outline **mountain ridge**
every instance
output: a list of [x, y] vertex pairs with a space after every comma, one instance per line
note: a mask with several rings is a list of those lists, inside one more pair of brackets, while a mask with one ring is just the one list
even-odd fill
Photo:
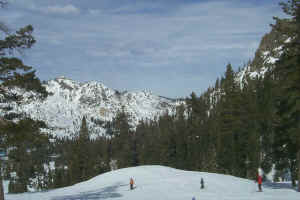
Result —
[[[15, 93], [21, 93], [24, 98], [20, 104], [8, 104], [13, 108], [8, 111], [2, 110], [2, 115], [13, 113], [23, 114], [33, 119], [44, 121], [49, 128], [42, 130], [51, 135], [61, 137], [75, 135], [79, 130], [82, 117], [86, 116], [92, 137], [95, 137], [106, 134], [106, 130], [103, 126], [106, 122], [111, 121], [116, 114], [122, 110], [129, 114], [131, 123], [134, 128], [140, 120], [147, 119], [152, 119], [166, 112], [170, 113], [174, 113], [176, 106], [184, 102], [182, 101], [154, 95], [151, 91], [147, 90], [132, 92], [125, 91], [123, 92], [109, 88], [102, 83], [96, 81], [82, 82], [78, 82], [62, 76], [48, 81], [43, 84], [50, 95], [44, 100], [39, 99], [34, 97], [34, 93], [28, 93], [15, 88]], [[0, 103], [0, 107], [4, 107], [4, 103]]]

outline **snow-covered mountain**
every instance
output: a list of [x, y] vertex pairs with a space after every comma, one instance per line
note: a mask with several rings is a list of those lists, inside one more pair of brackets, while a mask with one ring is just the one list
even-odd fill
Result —
[[[249, 79], [264, 78], [267, 72], [275, 68], [276, 61], [278, 60], [283, 52], [285, 44], [290, 42], [290, 38], [286, 36], [279, 33], [273, 29], [269, 33], [265, 34], [262, 39], [257, 50], [256, 50], [254, 58], [251, 60], [236, 72], [235, 73], [235, 81], [242, 89]], [[219, 100], [220, 96], [225, 94], [218, 88], [210, 91], [211, 103]], [[212, 99], [216, 97], [218, 99]]]
[[[68, 187], [52, 190], [45, 192], [40, 192], [17, 194], [13, 195], [9, 194], [4, 195], [6, 200], [22, 200], [26, 199], [35, 200], [75, 200], [79, 199], [92, 200], [99, 200], [103, 199], [112, 200], [116, 199], [121, 200], [192, 200], [193, 196], [197, 200], [287, 200], [295, 200], [300, 198], [300, 193], [295, 191], [291, 186], [291, 183], [263, 183], [263, 192], [257, 192], [258, 188], [254, 181], [235, 177], [234, 176], [210, 173], [202, 172], [185, 171], [161, 166], [140, 166], [136, 167], [126, 168], [106, 173], [93, 178], [87, 181]], [[135, 182], [135, 189], [129, 190], [129, 180], [131, 176]], [[200, 190], [200, 181], [203, 177], [205, 188]]]
[[[9, 105], [13, 109], [8, 111], [2, 110], [0, 115], [12, 113], [22, 113], [34, 119], [40, 120], [45, 122], [49, 129], [42, 130], [58, 137], [66, 136], [70, 136], [78, 131], [80, 126], [82, 117], [86, 116], [87, 120], [92, 136], [105, 134], [105, 130], [103, 127], [107, 121], [111, 121], [118, 111], [124, 110], [131, 117], [131, 123], [134, 127], [141, 119], [151, 119], [166, 112], [172, 113], [175, 109], [175, 107], [183, 102], [154, 95], [150, 91], [130, 92], [121, 92], [107, 87], [101, 83], [93, 81], [93, 82], [80, 83], [64, 77], [60, 77], [49, 81], [44, 84], [48, 92], [52, 93], [45, 100], [41, 100], [35, 97], [34, 93], [21, 93], [24, 98], [20, 104], [13, 104]], [[0, 104], [0, 109], [5, 107], [4, 103]], [[19, 94], [23, 91], [17, 91]]]
[[262, 77], [263, 78], [266, 72], [274, 68], [276, 62], [279, 58], [283, 51], [283, 47], [286, 43], [290, 42], [290, 38], [284, 35], [280, 34], [274, 30], [272, 29], [270, 33], [266, 34], [265, 35], [262, 39], [258, 48], [256, 52], [253, 60], [246, 65], [245, 66], [242, 70], [237, 73], [237, 76], [236, 81], [240, 83], [242, 87], [245, 82], [246, 77], [254, 78], [258, 77], [258, 78]]

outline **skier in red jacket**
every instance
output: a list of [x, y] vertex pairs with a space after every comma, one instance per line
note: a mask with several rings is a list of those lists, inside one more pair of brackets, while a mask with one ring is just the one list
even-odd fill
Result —
[[134, 188], [133, 189], [134, 183], [133, 178], [130, 178], [130, 189], [133, 190]]
[[262, 179], [261, 175], [258, 175], [258, 181], [257, 179], [258, 184], [259, 192], [262, 192]]

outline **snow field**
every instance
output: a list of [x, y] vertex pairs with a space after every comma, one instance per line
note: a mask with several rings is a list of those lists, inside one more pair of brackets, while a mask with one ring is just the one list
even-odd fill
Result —
[[[99, 199], [116, 200], [184, 200], [184, 199], [191, 200], [193, 196], [198, 200], [296, 200], [300, 199], [300, 194], [292, 189], [274, 189], [270, 187], [263, 187], [263, 192], [257, 192], [257, 185], [252, 181], [231, 176], [211, 173], [186, 171], [160, 166], [141, 166], [137, 167], [126, 168], [106, 173], [93, 178], [87, 181], [69, 187], [43, 192], [29, 193], [14, 195], [6, 194], [6, 200], [95, 200]], [[134, 179], [136, 188], [132, 192], [129, 188], [129, 180], [131, 176]], [[200, 181], [203, 177], [205, 184], [205, 190], [200, 190]]]

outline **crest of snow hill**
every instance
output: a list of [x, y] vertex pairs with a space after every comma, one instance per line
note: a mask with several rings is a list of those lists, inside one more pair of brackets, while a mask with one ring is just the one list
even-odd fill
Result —
[[[121, 92], [107, 87], [101, 83], [93, 81], [93, 82], [80, 83], [64, 77], [60, 77], [44, 83], [44, 85], [50, 94], [46, 99], [42, 100], [36, 97], [33, 92], [24, 92], [18, 89], [14, 89], [15, 93], [22, 94], [23, 98], [21, 104], [11, 103], [10, 104], [0, 101], [0, 116], [14, 116], [17, 118], [21, 116], [27, 116], [33, 119], [44, 121], [47, 126], [43, 131], [57, 137], [69, 137], [76, 133], [79, 129], [82, 117], [86, 116], [89, 129], [92, 137], [96, 137], [106, 133], [105, 124], [113, 119], [119, 111], [123, 110], [129, 114], [131, 124], [134, 128], [140, 120], [152, 119], [167, 112], [171, 114], [175, 112], [176, 107], [185, 101], [179, 100], [171, 99], [154, 95], [150, 91], [130, 92], [125, 91]], [[263, 77], [266, 72], [273, 68], [274, 64], [281, 54], [284, 43], [290, 40], [273, 30], [263, 37], [255, 55], [254, 59], [237, 72], [236, 81], [240, 83], [242, 88], [247, 82], [247, 78], [252, 78]]]

